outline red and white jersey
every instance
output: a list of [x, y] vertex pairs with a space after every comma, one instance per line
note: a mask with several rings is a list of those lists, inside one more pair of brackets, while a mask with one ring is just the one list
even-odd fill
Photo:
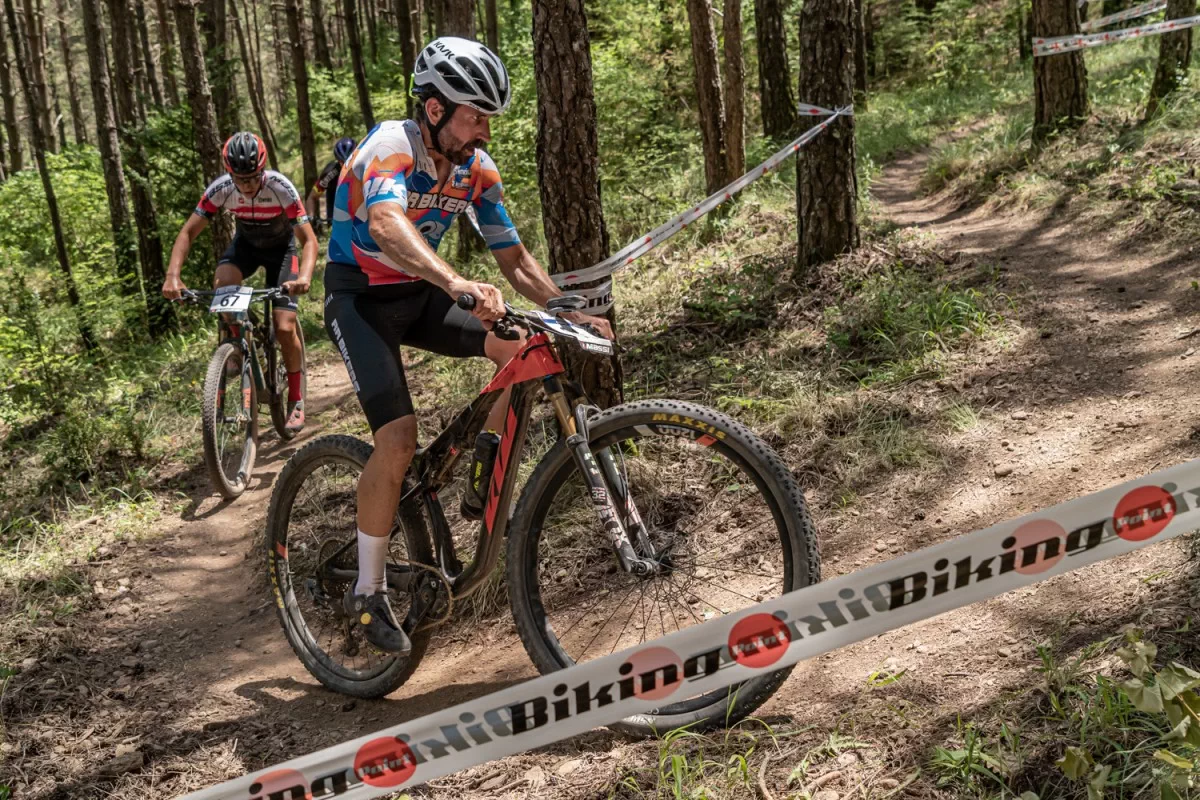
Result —
[[238, 190], [229, 174], [221, 175], [206, 188], [194, 212], [208, 219], [214, 218], [223, 209], [234, 215], [238, 235], [245, 236], [249, 243], [256, 245], [273, 244], [290, 239], [293, 227], [309, 222], [306, 210], [297, 190], [287, 177], [273, 170], [265, 170], [259, 190], [253, 197], [248, 197]]

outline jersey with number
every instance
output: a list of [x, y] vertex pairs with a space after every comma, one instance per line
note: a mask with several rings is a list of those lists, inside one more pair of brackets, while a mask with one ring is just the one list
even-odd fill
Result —
[[335, 160], [331, 160], [324, 166], [312, 188], [316, 196], [316, 213], [320, 216], [320, 206], [322, 194], [326, 197], [326, 209], [324, 217], [327, 221], [332, 218], [334, 199], [334, 193], [325, 194], [331, 187], [335, 187], [342, 169], [342, 164]]
[[223, 209], [229, 211], [236, 220], [236, 232], [251, 244], [257, 246], [267, 246], [285, 243], [292, 235], [292, 228], [310, 221], [297, 189], [284, 175], [272, 170], [265, 170], [259, 190], [253, 197], [248, 197], [238, 190], [230, 174], [225, 174], [213, 181], [204, 192], [195, 210], [196, 214], [209, 219], [215, 218]]
[[481, 232], [490, 249], [497, 250], [519, 245], [520, 240], [503, 203], [503, 188], [496, 166], [488, 155], [478, 148], [467, 164], [454, 165], [444, 184], [438, 185], [435, 165], [425, 146], [418, 125], [412, 120], [380, 122], [357, 147], [341, 174], [336, 191], [331, 239], [328, 252], [329, 261], [365, 273], [369, 286], [413, 282], [421, 279], [405, 272], [384, 253], [369, 234], [368, 209], [378, 203], [398, 203], [432, 249], [436, 251], [444, 235], [459, 214], [472, 208]]

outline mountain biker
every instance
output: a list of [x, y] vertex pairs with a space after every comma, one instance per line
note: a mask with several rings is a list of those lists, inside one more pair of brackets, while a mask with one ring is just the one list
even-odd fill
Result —
[[[266, 169], [267, 150], [262, 139], [251, 132], [237, 132], [223, 146], [223, 163], [227, 172], [213, 181], [205, 190], [195, 210], [176, 237], [161, 293], [169, 299], [178, 299], [185, 288], [179, 273], [195, 239], [222, 209], [231, 212], [236, 222], [235, 236], [217, 264], [213, 288], [239, 285], [263, 265], [269, 287], [280, 287], [290, 295], [273, 300], [275, 328], [288, 376], [289, 406], [286, 429], [298, 432], [305, 422], [302, 391], [303, 348], [296, 328], [297, 296], [309, 292], [319, 246], [296, 188], [282, 173]], [[303, 250], [297, 259], [296, 239]]]
[[[404, 476], [417, 445], [417, 424], [399, 352], [401, 344], [453, 357], [487, 357], [500, 368], [516, 354], [524, 342], [501, 340], [487, 329], [506, 312], [499, 288], [464, 277], [436, 254], [441, 239], [459, 213], [473, 206], [482, 234], [504, 275], [516, 291], [540, 306], [562, 293], [522, 244], [503, 204], [502, 184], [493, 160], [480, 148], [490, 140], [490, 118], [504, 111], [512, 98], [508, 75], [499, 58], [481, 43], [454, 37], [440, 37], [425, 47], [416, 60], [412, 84], [417, 106], [414, 120], [381, 122], [363, 139], [338, 181], [326, 276], [325, 322], [327, 330], [341, 353], [374, 437], [375, 448], [360, 477], [357, 498], [358, 581], [342, 597], [343, 609], [373, 645], [387, 652], [406, 654], [412, 645], [391, 611], [385, 587], [385, 561]], [[509, 396], [506, 391], [493, 406], [484, 428], [502, 431]], [[613, 334], [607, 320], [574, 313], [563, 316], [574, 322], [589, 324], [610, 339]], [[464, 294], [476, 298], [473, 312], [459, 310], [454, 300]]]
[[343, 166], [356, 146], [355, 140], [349, 137], [343, 137], [336, 142], [334, 148], [334, 159], [326, 164], [311, 188], [305, 202], [308, 213], [314, 224], [329, 225], [332, 221], [334, 201], [334, 192], [326, 194], [325, 215], [320, 214], [320, 197], [331, 187], [335, 187]]

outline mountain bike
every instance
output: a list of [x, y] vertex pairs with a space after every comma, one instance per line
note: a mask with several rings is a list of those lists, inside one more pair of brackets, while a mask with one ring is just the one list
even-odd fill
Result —
[[[185, 290], [181, 299], [200, 304], [210, 298], [209, 311], [221, 315], [219, 343], [210, 360], [203, 388], [202, 429], [206, 466], [213, 484], [225, 500], [235, 499], [245, 491], [256, 459], [259, 403], [267, 403], [275, 431], [285, 441], [294, 438], [297, 432], [287, 430], [288, 404], [287, 373], [275, 332], [271, 301], [287, 294], [280, 288], [260, 290], [248, 287], [228, 286], [212, 291]], [[302, 395], [306, 395], [306, 357], [302, 355]], [[256, 299], [263, 303], [262, 318], [251, 306]], [[304, 343], [302, 330], [297, 326], [303, 354]]]
[[[509, 308], [494, 330], [503, 338], [528, 337], [519, 352], [432, 442], [417, 451], [406, 478], [389, 546], [385, 583], [396, 613], [413, 644], [408, 656], [373, 649], [342, 609], [341, 597], [356, 580], [356, 481], [373, 449], [350, 435], [324, 435], [294, 454], [280, 474], [269, 507], [265, 542], [274, 597], [284, 633], [304, 666], [325, 686], [353, 697], [376, 698], [394, 691], [410, 677], [428, 648], [433, 630], [453, 618], [455, 607], [487, 582], [507, 541], [506, 570], [509, 603], [523, 646], [540, 673], [550, 673], [819, 581], [819, 554], [803, 494], [778, 456], [750, 430], [722, 413], [686, 402], [644, 399], [600, 411], [566, 373], [557, 348], [576, 347], [597, 355], [612, 354], [614, 344], [559, 316], [582, 307], [582, 297], [551, 300], [547, 313]], [[503, 388], [512, 390], [472, 558], [465, 567], [459, 558], [438, 493], [452, 484], [455, 464], [466, 453]], [[667, 705], [613, 726], [634, 735], [691, 724], [702, 728], [725, 724], [752, 712], [780, 686], [790, 669]], [[553, 442], [528, 476], [514, 509], [512, 501], [530, 428], [531, 409], [539, 393], [552, 409]], [[474, 306], [469, 295], [457, 301], [465, 309]]]

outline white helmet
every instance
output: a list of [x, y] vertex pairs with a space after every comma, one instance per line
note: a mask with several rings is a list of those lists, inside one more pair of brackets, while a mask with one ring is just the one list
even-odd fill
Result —
[[474, 41], [456, 37], [439, 37], [425, 47], [416, 60], [412, 84], [414, 93], [432, 88], [452, 103], [468, 105], [486, 114], [500, 114], [507, 108], [511, 100], [511, 87], [507, 71], [498, 57], [484, 45]]

